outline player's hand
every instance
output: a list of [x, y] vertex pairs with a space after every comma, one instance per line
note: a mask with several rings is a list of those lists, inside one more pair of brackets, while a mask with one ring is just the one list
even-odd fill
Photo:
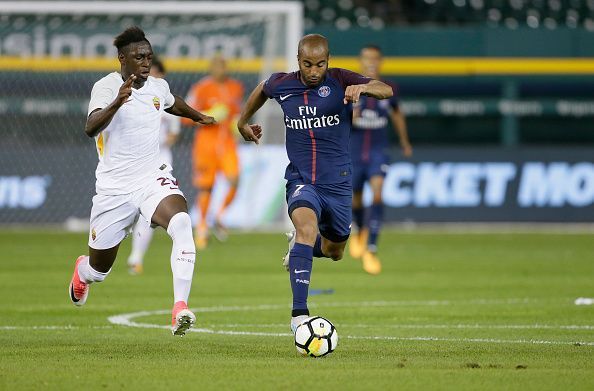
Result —
[[413, 151], [412, 147], [410, 143], [402, 143], [401, 146], [403, 156], [408, 158], [412, 156], [413, 155]]
[[360, 84], [358, 85], [351, 85], [349, 86], [345, 89], [344, 100], [343, 99], [344, 104], [348, 104], [349, 102], [356, 103], [360, 100], [360, 95], [365, 93], [366, 92], [368, 87], [367, 84]]
[[207, 125], [216, 124], [216, 122], [215, 118], [201, 113], [201, 117], [197, 120], [194, 122], [196, 122], [203, 125]]
[[136, 79], [136, 76], [132, 73], [120, 88], [118, 95], [116, 99], [116, 104], [120, 107], [125, 103], [129, 102], [132, 91], [132, 87], [133, 83]]
[[240, 133], [245, 141], [252, 141], [257, 144], [259, 144], [259, 141], [262, 136], [262, 129], [260, 125], [256, 124], [246, 124], [242, 126], [238, 125], [238, 129]]

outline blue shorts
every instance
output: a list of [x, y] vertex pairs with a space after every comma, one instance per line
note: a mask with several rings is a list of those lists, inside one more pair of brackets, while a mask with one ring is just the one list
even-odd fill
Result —
[[322, 236], [333, 242], [342, 242], [347, 240], [350, 234], [352, 217], [352, 188], [350, 182], [339, 184], [320, 185], [316, 184], [306, 184], [300, 179], [287, 181], [286, 190], [286, 196], [288, 207], [289, 216], [297, 207], [306, 207], [311, 209], [316, 213], [318, 220], [318, 228]]
[[371, 151], [368, 161], [362, 161], [359, 156], [355, 159], [352, 160], [353, 170], [353, 191], [358, 192], [362, 191], [365, 183], [367, 181], [372, 177], [377, 176], [385, 177], [388, 166], [388, 156], [382, 151]]

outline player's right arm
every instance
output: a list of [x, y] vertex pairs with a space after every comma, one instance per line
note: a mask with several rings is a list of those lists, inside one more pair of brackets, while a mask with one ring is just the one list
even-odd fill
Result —
[[397, 106], [390, 112], [390, 116], [393, 124], [399, 137], [402, 152], [405, 157], [411, 157], [413, 152], [412, 147], [409, 140], [406, 119], [404, 115], [398, 106]]
[[260, 125], [256, 124], [248, 124], [248, 120], [262, 107], [268, 98], [264, 91], [264, 86], [265, 82], [261, 82], [251, 93], [238, 120], [237, 127], [240, 133], [243, 137], [245, 141], [252, 141], [258, 144], [262, 134], [262, 129]]
[[131, 74], [121, 87], [119, 89], [118, 95], [115, 100], [105, 107], [103, 108], [97, 108], [90, 113], [86, 121], [85, 132], [89, 137], [94, 137], [108, 126], [116, 112], [123, 104], [127, 102], [132, 92], [132, 85], [137, 76]]

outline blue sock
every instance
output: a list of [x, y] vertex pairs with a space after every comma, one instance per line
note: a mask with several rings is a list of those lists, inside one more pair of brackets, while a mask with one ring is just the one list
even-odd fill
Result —
[[320, 258], [327, 257], [327, 256], [323, 254], [321, 247], [321, 236], [322, 235], [318, 234], [313, 249], [313, 257]]
[[296, 243], [290, 253], [289, 262], [290, 271], [289, 270], [292, 293], [293, 293], [293, 307], [292, 316], [304, 315], [308, 315], [309, 313], [307, 306], [308, 288], [309, 288], [311, 272], [313, 264], [312, 260], [313, 254], [313, 247], [300, 243]]
[[383, 210], [384, 208], [382, 203], [373, 204], [370, 208], [369, 225], [368, 251], [375, 252], [377, 251], [377, 244], [378, 238], [382, 223], [383, 217]]
[[352, 218], [355, 224], [359, 230], [363, 228], [364, 220], [364, 208], [360, 207], [362, 208], [353, 208], [352, 211]]

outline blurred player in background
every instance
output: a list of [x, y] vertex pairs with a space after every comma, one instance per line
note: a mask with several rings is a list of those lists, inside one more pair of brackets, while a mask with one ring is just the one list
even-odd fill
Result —
[[[143, 259], [153, 236], [154, 231], [147, 219], [139, 218], [133, 229], [132, 244], [131, 253], [127, 261], [130, 274], [135, 275], [142, 273], [143, 269]], [[161, 119], [159, 149], [161, 162], [166, 164], [172, 168], [172, 154], [171, 147], [176, 143], [180, 133], [181, 125], [180, 117], [164, 112]], [[166, 73], [165, 68], [161, 60], [154, 56], [150, 72], [150, 76], [159, 79], [163, 79]]]
[[205, 113], [215, 118], [217, 123], [212, 125], [200, 126], [196, 129], [193, 147], [193, 182], [198, 192], [196, 202], [197, 208], [200, 212], [200, 221], [196, 224], [194, 237], [196, 245], [200, 250], [207, 246], [209, 233], [207, 218], [212, 192], [217, 174], [222, 173], [228, 182], [230, 188], [224, 198], [223, 204], [216, 213], [213, 233], [219, 240], [224, 241], [227, 237], [227, 232], [221, 220], [224, 213], [236, 195], [239, 178], [239, 163], [235, 135], [237, 119], [240, 112], [244, 91], [242, 83], [228, 76], [226, 61], [219, 53], [211, 61], [209, 74], [191, 87], [187, 99], [188, 103], [195, 109]]
[[[399, 108], [396, 93], [388, 100], [379, 100], [369, 96], [363, 96], [353, 107], [353, 129], [351, 136], [350, 148], [353, 167], [353, 218], [357, 232], [350, 239], [349, 248], [351, 256], [355, 258], [361, 258], [364, 270], [371, 274], [379, 274], [381, 270], [381, 263], [377, 255], [377, 243], [383, 217], [383, 208], [382, 191], [384, 179], [389, 164], [387, 150], [389, 144], [388, 131], [390, 118], [399, 138], [404, 157], [412, 157], [412, 148], [409, 141], [405, 117]], [[380, 47], [369, 45], [361, 49], [360, 58], [363, 75], [375, 79], [380, 79], [380, 70], [382, 62], [382, 53]], [[366, 211], [363, 205], [363, 190], [365, 182], [369, 182], [373, 195], [372, 204]], [[393, 87], [394, 93], [397, 89]]]
[[299, 72], [276, 73], [256, 87], [250, 96], [238, 122], [238, 128], [246, 141], [258, 142], [262, 134], [261, 126], [247, 122], [269, 98], [274, 98], [280, 105], [285, 116], [286, 138], [286, 149], [290, 163], [285, 172], [288, 213], [297, 231], [290, 236], [289, 251], [284, 259], [284, 264], [289, 272], [293, 298], [292, 315], [290, 325], [293, 332], [309, 314], [307, 303], [308, 292], [314, 257], [329, 257], [336, 261], [341, 259], [349, 235], [352, 215], [352, 167], [349, 154], [349, 137], [351, 130], [351, 103], [357, 103], [362, 95], [383, 99], [393, 96], [392, 88], [384, 83], [347, 70], [336, 68], [328, 69], [329, 52], [327, 38], [313, 33], [302, 38], [298, 47]]
[[173, 277], [174, 305], [172, 311], [172, 331], [174, 335], [184, 335], [195, 321], [195, 316], [187, 307], [193, 275], [196, 252], [192, 236], [192, 227], [186, 201], [168, 165], [161, 162], [159, 151], [161, 120], [164, 111], [174, 115], [186, 117], [203, 124], [214, 123], [214, 118], [202, 114], [188, 106], [180, 97], [172, 95], [167, 81], [150, 76], [153, 53], [151, 45], [140, 28], [131, 26], [115, 38], [114, 43], [118, 51], [121, 72], [112, 72], [95, 83], [91, 93], [85, 132], [90, 137], [94, 137], [99, 160], [96, 172], [96, 194], [93, 198], [88, 242], [89, 256], [82, 255], [77, 258], [69, 288], [70, 299], [77, 306], [85, 305], [91, 283], [104, 281], [109, 273], [116, 258], [119, 246], [131, 226], [140, 218], [166, 229], [173, 242], [170, 260]]

